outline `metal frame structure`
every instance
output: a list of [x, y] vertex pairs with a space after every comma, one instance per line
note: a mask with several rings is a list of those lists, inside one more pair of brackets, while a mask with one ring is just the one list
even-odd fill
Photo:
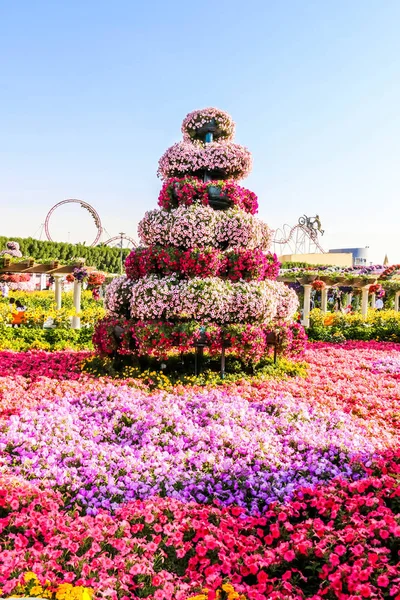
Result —
[[298, 223], [293, 226], [286, 224], [281, 228], [277, 229], [275, 233], [275, 239], [273, 240], [274, 248], [274, 252], [279, 255], [292, 254], [313, 254], [318, 252], [325, 253], [325, 251], [320, 244], [319, 239], [319, 234], [323, 235], [324, 232], [321, 228], [321, 224], [318, 216], [311, 218], [304, 215], [298, 219]]
[[104, 242], [102, 243], [105, 245], [109, 245], [113, 242], [119, 242], [121, 245], [122, 240], [126, 240], [128, 242], [133, 246], [131, 247], [137, 247], [137, 242], [131, 237], [125, 234], [121, 235], [121, 234], [110, 238]]

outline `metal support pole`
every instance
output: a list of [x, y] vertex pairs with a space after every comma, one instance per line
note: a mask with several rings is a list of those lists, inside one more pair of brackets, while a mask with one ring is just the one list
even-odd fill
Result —
[[124, 231], [119, 233], [120, 237], [120, 274], [124, 273], [123, 272], [123, 236], [125, 235]]
[[196, 346], [195, 355], [195, 376], [198, 376], [202, 371], [203, 362], [204, 348], [203, 346]]
[[225, 376], [225, 347], [223, 344], [221, 352], [221, 373], [220, 373], [222, 380]]

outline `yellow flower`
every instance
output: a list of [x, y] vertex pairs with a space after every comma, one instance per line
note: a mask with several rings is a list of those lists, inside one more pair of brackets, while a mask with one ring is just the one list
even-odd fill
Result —
[[33, 580], [34, 582], [38, 581], [37, 575], [33, 572], [26, 572], [24, 576], [24, 580], [27, 584], [28, 583]]
[[36, 585], [31, 588], [29, 593], [33, 596], [42, 596], [43, 592], [43, 588], [39, 585]]

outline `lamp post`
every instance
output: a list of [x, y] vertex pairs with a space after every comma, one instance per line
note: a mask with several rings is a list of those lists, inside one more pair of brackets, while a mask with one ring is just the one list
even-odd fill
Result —
[[120, 274], [122, 274], [123, 270], [123, 238], [125, 235], [124, 231], [119, 233], [120, 237]]

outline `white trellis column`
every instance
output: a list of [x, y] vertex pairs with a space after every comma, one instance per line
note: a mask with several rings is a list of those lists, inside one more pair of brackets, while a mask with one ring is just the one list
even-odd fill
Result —
[[368, 310], [369, 289], [369, 285], [362, 287], [362, 291], [361, 310], [363, 318], [366, 318]]
[[321, 290], [321, 310], [324, 314], [325, 313], [327, 312], [327, 308], [328, 294], [329, 286], [327, 286]]
[[304, 294], [303, 313], [302, 325], [305, 327], [309, 327], [310, 323], [310, 317], [309, 319], [310, 311], [311, 291], [311, 287], [313, 287], [309, 284], [304, 284], [303, 286], [304, 290]]
[[346, 309], [349, 304], [351, 305], [352, 297], [352, 293], [350, 292], [351, 293], [346, 293], [344, 297], [343, 305], [345, 305]]
[[399, 311], [400, 297], [400, 291], [396, 291], [395, 296], [395, 302], [394, 307], [395, 311]]
[[376, 293], [372, 293], [371, 296], [371, 308], [375, 308], [376, 306]]
[[61, 276], [55, 276], [55, 301], [57, 310], [61, 309], [62, 303], [62, 289]]
[[[73, 300], [75, 311], [80, 314], [81, 306], [81, 282], [75, 280], [73, 290]], [[73, 316], [72, 321], [72, 329], [80, 329], [80, 316]]]
[[347, 305], [350, 305], [351, 307], [353, 296], [353, 292], [350, 292], [348, 295], [347, 301]]

